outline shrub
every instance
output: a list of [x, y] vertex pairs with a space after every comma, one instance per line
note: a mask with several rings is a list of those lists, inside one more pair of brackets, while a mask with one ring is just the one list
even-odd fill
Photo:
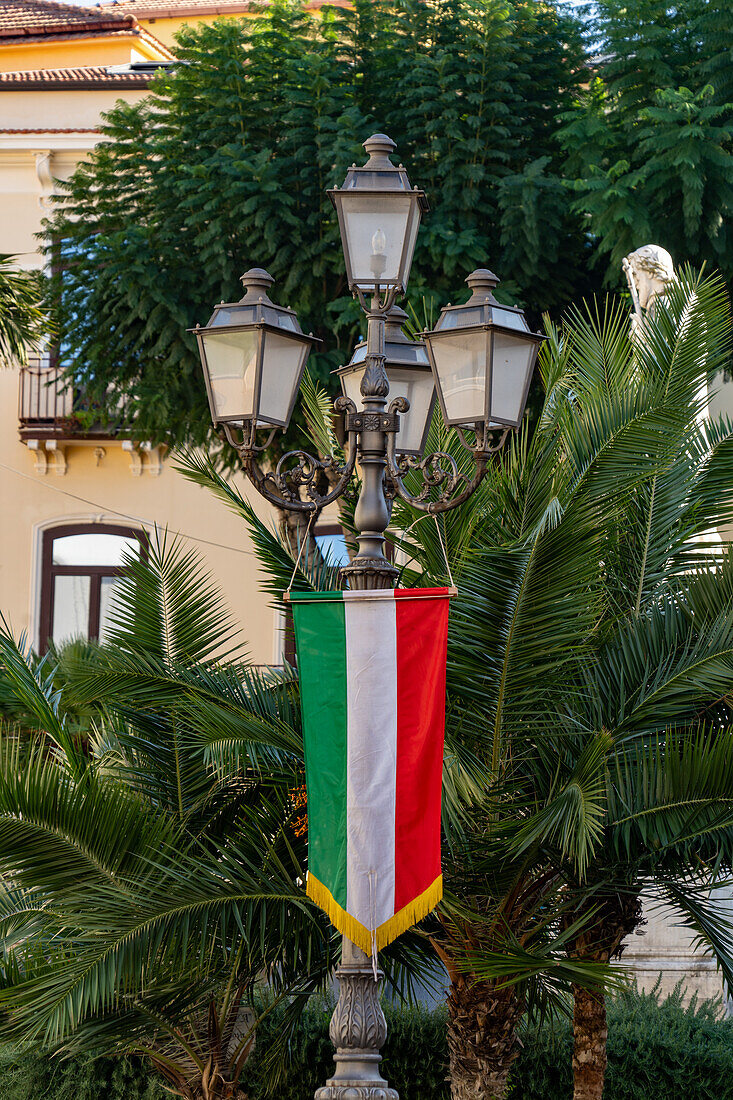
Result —
[[[681, 986], [661, 1001], [657, 989], [645, 994], [633, 991], [608, 1001], [608, 1064], [604, 1100], [701, 1100], [730, 1100], [733, 1096], [733, 1019], [721, 1019], [721, 1002], [692, 1000], [686, 1008], [683, 1004]], [[509, 1100], [567, 1100], [572, 1094], [572, 1036], [569, 1022], [563, 1021], [544, 1028], [527, 1028], [523, 1036], [524, 1048], [512, 1075]]]
[[[603, 1100], [733, 1100], [733, 1020], [720, 1018], [720, 1002], [694, 1000], [685, 1008], [679, 988], [661, 1002], [657, 992], [624, 994], [609, 1003], [609, 1064]], [[5, 1100], [163, 1100], [171, 1095], [137, 1059], [63, 1061], [6, 1047], [0, 1050], [0, 1099]], [[403, 1100], [449, 1100], [444, 1010], [386, 1008], [390, 1036], [384, 1051], [384, 1074]], [[567, 1100], [572, 1094], [572, 1035], [568, 1020], [541, 1027], [526, 1026], [523, 1033], [523, 1049], [512, 1075], [508, 1100]], [[327, 1026], [334, 1002], [319, 997], [308, 1007], [290, 1047], [288, 1065], [273, 1095], [290, 1100], [312, 1100], [314, 1089], [331, 1075], [333, 1064]], [[265, 1100], [268, 1094], [265, 1082], [265, 1059], [282, 1026], [282, 1012], [273, 1012], [263, 1023], [244, 1084], [252, 1100]]]
[[[421, 1007], [401, 1009], [385, 1005], [388, 1028], [388, 1039], [383, 1051], [382, 1073], [399, 1093], [401, 1100], [448, 1100], [447, 1073], [446, 1019], [444, 1010], [430, 1011]], [[292, 1100], [312, 1100], [314, 1089], [334, 1073], [333, 1052], [328, 1035], [328, 1025], [333, 1009], [333, 999], [319, 998], [314, 1000], [305, 1014], [289, 1052], [289, 1064], [285, 1078], [274, 1094]], [[281, 1013], [273, 1013], [260, 1028], [255, 1052], [247, 1068], [244, 1084], [253, 1100], [263, 1100], [267, 1095], [265, 1066], [266, 1053], [276, 1038], [282, 1019]]]
[[132, 1058], [110, 1059], [72, 1059], [67, 1061], [43, 1055], [27, 1049], [17, 1050], [7, 1047], [0, 1050], [0, 1097], [4, 1100], [170, 1100], [170, 1093], [139, 1059]]

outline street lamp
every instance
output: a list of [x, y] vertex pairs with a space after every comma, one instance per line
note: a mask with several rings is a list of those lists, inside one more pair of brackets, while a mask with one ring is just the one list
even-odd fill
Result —
[[[469, 498], [484, 477], [490, 457], [520, 425], [541, 336], [531, 333], [521, 310], [499, 304], [492, 294], [498, 278], [484, 268], [467, 277], [473, 295], [465, 305], [443, 309], [437, 325], [419, 341], [409, 341], [401, 328], [406, 316], [394, 303], [407, 287], [421, 214], [428, 208], [423, 191], [411, 188], [406, 171], [390, 162], [394, 142], [378, 133], [363, 143], [370, 158], [362, 168], [351, 167], [342, 187], [329, 192], [338, 214], [348, 282], [367, 316], [367, 339], [357, 346], [349, 364], [337, 371], [344, 391], [334, 402], [335, 411], [345, 414], [346, 458], [315, 457], [300, 449], [283, 455], [274, 468], [263, 470], [259, 459], [278, 429], [288, 426], [306, 358], [316, 339], [303, 334], [293, 311], [273, 304], [267, 294], [273, 279], [258, 267], [244, 275], [245, 294], [240, 303], [219, 305], [207, 326], [195, 328], [213, 418], [239, 453], [245, 471], [261, 495], [278, 507], [314, 516], [348, 489], [358, 460], [361, 484], [354, 516], [358, 553], [341, 572], [343, 583], [356, 590], [394, 588], [399, 570], [385, 557], [385, 534], [396, 495], [417, 510], [434, 514], [454, 508]], [[387, 1034], [371, 960], [344, 936], [338, 977], [340, 993], [329, 1031], [337, 1049], [335, 1076], [316, 1093], [316, 1100], [399, 1100], [379, 1074], [380, 1051]], [[451, 454], [439, 452], [423, 456], [437, 388], [445, 423], [454, 427], [475, 465], [472, 476], [463, 472]], [[270, 432], [262, 443], [256, 437], [262, 427]]]
[[311, 335], [304, 336], [294, 311], [276, 305], [269, 299], [268, 290], [275, 280], [262, 268], [252, 268], [241, 277], [245, 293], [238, 303], [219, 303], [206, 327], [197, 326], [191, 330], [196, 335], [202, 363], [212, 417], [216, 426], [230, 424], [241, 426], [246, 423], [258, 427], [288, 427], [307, 358], [313, 344], [321, 342]]
[[[404, 397], [410, 408], [401, 415], [399, 428], [395, 434], [395, 452], [420, 457], [424, 451], [435, 405], [435, 384], [425, 342], [409, 340], [402, 327], [409, 317], [399, 306], [393, 305], [385, 319], [384, 366], [388, 381], [390, 395]], [[360, 386], [366, 370], [368, 345], [365, 340], [356, 345], [349, 363], [333, 372], [340, 378], [343, 395], [353, 401], [358, 413], [364, 409]]]
[[498, 303], [492, 293], [500, 280], [488, 269], [477, 269], [466, 280], [473, 294], [465, 305], [444, 307], [434, 330], [424, 334], [446, 424], [458, 427], [484, 426], [518, 428], [522, 419], [534, 366], [543, 337], [530, 331], [522, 310]]
[[421, 215], [428, 209], [425, 193], [416, 188], [411, 189], [406, 171], [402, 165], [395, 167], [389, 158], [396, 144], [384, 134], [374, 134], [363, 144], [370, 160], [362, 167], [352, 165], [341, 188], [337, 187], [327, 192], [337, 211], [349, 288], [363, 292], [385, 287], [406, 291]]

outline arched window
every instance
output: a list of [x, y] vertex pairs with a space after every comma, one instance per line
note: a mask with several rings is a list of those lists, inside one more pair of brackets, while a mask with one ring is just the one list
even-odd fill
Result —
[[145, 536], [143, 532], [130, 527], [94, 524], [76, 524], [56, 527], [44, 532], [42, 551], [42, 578], [39, 640], [41, 652], [45, 652], [50, 641], [59, 646], [75, 638], [99, 639], [103, 641], [111, 623], [111, 598], [124, 567], [124, 554], [138, 555], [144, 552]]

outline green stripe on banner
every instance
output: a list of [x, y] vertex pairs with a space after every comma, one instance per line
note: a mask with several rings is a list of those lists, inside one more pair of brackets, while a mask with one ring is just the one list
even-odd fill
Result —
[[328, 888], [337, 904], [345, 909], [347, 902], [346, 858], [347, 854], [347, 722], [345, 616], [343, 600], [300, 605], [294, 614], [304, 730], [308, 731], [305, 743], [306, 777], [308, 796], [308, 852], [309, 872]]

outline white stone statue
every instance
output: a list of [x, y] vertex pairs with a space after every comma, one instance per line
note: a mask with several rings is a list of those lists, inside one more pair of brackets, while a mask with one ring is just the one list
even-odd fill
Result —
[[646, 312], [653, 312], [655, 300], [662, 295], [675, 277], [672, 256], [660, 245], [648, 244], [637, 249], [624, 258], [622, 265], [629, 286], [634, 307], [634, 315], [632, 321], [632, 331], [636, 331]]

